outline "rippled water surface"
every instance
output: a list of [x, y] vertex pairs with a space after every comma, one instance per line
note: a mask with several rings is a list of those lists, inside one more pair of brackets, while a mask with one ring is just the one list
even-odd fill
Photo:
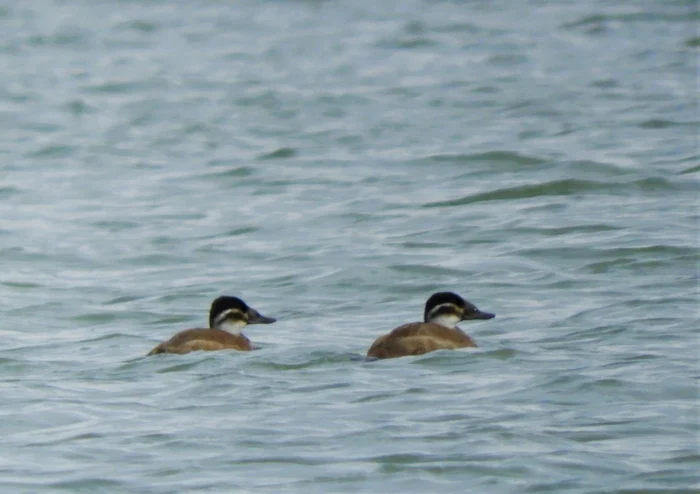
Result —
[[[698, 175], [698, 4], [694, 1], [428, 1], [65, 1], [0, 2], [0, 442], [0, 491], [10, 493], [77, 492], [181, 493], [188, 492], [333, 493], [691, 493], [700, 487], [698, 356]], [[464, 326], [481, 348], [375, 362], [362, 361], [372, 339], [401, 323], [420, 319], [426, 297], [437, 290], [454, 290], [498, 318]], [[279, 322], [246, 330], [260, 351], [144, 356], [153, 346], [183, 328], [205, 324], [209, 302], [220, 293], [237, 295]]]

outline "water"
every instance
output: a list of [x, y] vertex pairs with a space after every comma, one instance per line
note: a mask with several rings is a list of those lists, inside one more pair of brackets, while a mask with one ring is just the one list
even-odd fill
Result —
[[[693, 1], [586, 2], [422, 1], [63, 2], [38, 0], [0, 5], [0, 308], [0, 491], [16, 493], [72, 492], [467, 493], [697, 493], [699, 464], [698, 289], [698, 4]], [[400, 323], [419, 319], [427, 296], [437, 290], [455, 290], [498, 318], [464, 326], [481, 348], [369, 363], [361, 360], [372, 340]], [[208, 303], [220, 293], [238, 295], [279, 323], [246, 331], [261, 351], [142, 358], [154, 345], [181, 329], [206, 323]]]

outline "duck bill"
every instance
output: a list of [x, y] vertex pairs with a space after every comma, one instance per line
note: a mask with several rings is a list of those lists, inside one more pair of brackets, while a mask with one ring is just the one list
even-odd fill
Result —
[[257, 312], [258, 311], [253, 311], [249, 316], [248, 324], [270, 324], [276, 322], [276, 319], [271, 317], [267, 317]]
[[496, 314], [487, 312], [481, 311], [477, 311], [470, 314], [462, 320], [486, 320], [491, 319], [495, 317], [495, 315]]

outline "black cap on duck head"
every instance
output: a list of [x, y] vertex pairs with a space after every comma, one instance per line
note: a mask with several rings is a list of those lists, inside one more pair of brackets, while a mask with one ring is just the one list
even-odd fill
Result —
[[483, 319], [492, 319], [496, 314], [481, 311], [474, 305], [453, 292], [439, 292], [432, 295], [425, 304], [424, 319], [425, 322], [434, 322], [444, 325], [453, 326], [458, 322], [462, 320]]
[[269, 324], [275, 322], [276, 319], [264, 316], [256, 310], [249, 306], [242, 300], [236, 297], [228, 296], [221, 296], [213, 301], [210, 308], [209, 319], [209, 328], [218, 328], [228, 323], [228, 325], [239, 325], [241, 328], [248, 324]]

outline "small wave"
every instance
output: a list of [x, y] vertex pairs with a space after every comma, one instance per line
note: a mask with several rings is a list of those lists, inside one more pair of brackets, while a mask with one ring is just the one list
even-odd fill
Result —
[[156, 23], [138, 19], [122, 23], [118, 28], [132, 30], [140, 33], [149, 34], [158, 31], [160, 26]]
[[0, 199], [5, 199], [13, 196], [21, 192], [20, 189], [17, 188], [13, 186], [6, 186], [4, 187], [0, 187]]
[[435, 162], [465, 163], [486, 162], [490, 164], [502, 164], [511, 165], [519, 170], [521, 166], [531, 166], [543, 164], [549, 161], [545, 159], [509, 151], [490, 151], [484, 153], [462, 154], [439, 154], [423, 157], [422, 161]]
[[401, 50], [431, 47], [438, 45], [436, 41], [424, 36], [409, 36], [398, 39], [387, 39], [379, 42], [376, 46], [386, 49], [396, 49]]
[[252, 168], [245, 166], [241, 166], [239, 167], [228, 167], [224, 169], [214, 171], [210, 173], [203, 175], [206, 178], [220, 179], [225, 178], [235, 178], [246, 177], [251, 175], [255, 172]]
[[430, 276], [449, 275], [454, 276], [460, 273], [467, 274], [467, 272], [458, 270], [454, 268], [446, 268], [435, 266], [423, 265], [405, 264], [397, 265], [390, 265], [388, 268], [396, 272], [413, 274], [423, 276]]
[[[91, 313], [86, 313], [74, 316], [70, 319], [80, 324], [93, 325], [99, 325], [108, 323], [119, 319], [120, 315], [111, 313], [103, 312], [95, 312]], [[97, 339], [99, 341], [105, 337], [101, 337]]]
[[[169, 373], [186, 371], [193, 369], [197, 367], [201, 364], [209, 360], [213, 357], [208, 355], [207, 357], [203, 358], [199, 358], [199, 360], [193, 361], [182, 362], [159, 369], [155, 372], [159, 373]], [[167, 359], [169, 362], [171, 358], [183, 359], [183, 356], [177, 355], [162, 354], [154, 356], [155, 358], [149, 359], [155, 361], [157, 358], [158, 360]]]
[[642, 269], [647, 270], [651, 268], [664, 268], [667, 264], [667, 260], [663, 259], [641, 260], [627, 258], [623, 258], [586, 264], [586, 265], [580, 268], [580, 272], [595, 274], [618, 272], [622, 270], [626, 270], [637, 273]]
[[577, 28], [582, 27], [597, 26], [608, 23], [645, 22], [661, 23], [671, 21], [686, 21], [687, 17], [681, 14], [676, 14], [663, 11], [652, 12], [652, 11], [641, 12], [614, 14], [600, 14], [590, 15], [576, 21], [563, 24], [561, 28]]
[[667, 180], [660, 177], [642, 179], [626, 183], [609, 183], [589, 180], [573, 179], [565, 179], [536, 184], [499, 189], [492, 191], [470, 195], [459, 199], [427, 203], [421, 206], [427, 208], [462, 206], [480, 202], [497, 201], [516, 199], [527, 199], [536, 197], [565, 196], [593, 192], [617, 193], [630, 188], [641, 190], [672, 190], [676, 188]]
[[242, 227], [234, 228], [221, 233], [218, 233], [214, 235], [207, 235], [199, 237], [198, 236], [198, 240], [225, 240], [231, 237], [235, 237], [257, 232], [260, 228], [253, 226], [246, 226]]
[[34, 46], [66, 46], [73, 45], [77, 46], [85, 44], [87, 40], [83, 33], [77, 32], [64, 32], [48, 36], [44, 35], [35, 35], [28, 38], [27, 43]]
[[5, 281], [0, 281], [0, 286], [4, 286], [12, 288], [40, 288], [44, 285], [32, 282], [27, 282]]
[[251, 366], [264, 369], [284, 371], [289, 370], [297, 370], [318, 367], [329, 364], [340, 363], [344, 363], [350, 360], [357, 360], [354, 354], [342, 353], [327, 351], [314, 351], [306, 355], [304, 355], [302, 359], [295, 362], [291, 361], [284, 362], [281, 355], [276, 355], [273, 360], [266, 356], [265, 360], [255, 360], [251, 362]]
[[[98, 83], [93, 83], [88, 85], [83, 88], [87, 93], [96, 94], [137, 94], [145, 90], [157, 89], [160, 90], [165, 86], [165, 81], [155, 78], [153, 79], [137, 79], [130, 81], [105, 81]], [[134, 125], [144, 124], [147, 117], [136, 117], [130, 122]]]
[[505, 188], [487, 192], [470, 195], [459, 199], [426, 203], [422, 207], [427, 208], [461, 206], [480, 202], [497, 201], [515, 199], [524, 199], [543, 196], [564, 196], [584, 192], [597, 191], [607, 186], [601, 183], [587, 180], [568, 179], [560, 180], [537, 184]]
[[393, 399], [399, 397], [409, 394], [411, 395], [416, 394], [423, 394], [430, 393], [429, 389], [425, 387], [411, 387], [413, 388], [404, 389], [397, 391], [388, 391], [376, 393], [372, 393], [350, 401], [350, 403], [357, 404], [380, 402]]
[[125, 295], [111, 299], [105, 302], [104, 301], [104, 305], [114, 305], [125, 304], [131, 302], [144, 299], [146, 297], [141, 296], [129, 295]]
[[112, 233], [135, 229], [139, 227], [139, 223], [133, 221], [121, 220], [111, 220], [103, 220], [92, 222], [91, 225], [99, 229], [108, 231]]
[[684, 126], [695, 127], [699, 126], [697, 122], [678, 122], [665, 119], [648, 119], [650, 120], [645, 120], [639, 123], [639, 127], [645, 129], [661, 129], [673, 127], [679, 127]]
[[102, 478], [88, 478], [60, 481], [48, 484], [48, 487], [75, 492], [99, 492], [103, 489], [115, 488], [119, 490], [130, 491], [132, 487], [129, 482], [125, 481]]
[[591, 224], [587, 225], [577, 225], [565, 227], [518, 227], [510, 229], [512, 234], [534, 234], [546, 236], [558, 236], [574, 234], [582, 234], [602, 232], [617, 231], [623, 229], [623, 228], [605, 224]]
[[[81, 341], [81, 343], [90, 343], [105, 342], [113, 340], [129, 340], [141, 342], [143, 339], [142, 337], [131, 334], [123, 333], [112, 333], [104, 335], [93, 338], [86, 339]], [[112, 319], [116, 319], [116, 317], [109, 317], [105, 319], [110, 322]], [[74, 319], [79, 319], [80, 315], [79, 317]]]
[[35, 151], [29, 153], [28, 156], [32, 158], [63, 158], [71, 156], [75, 150], [76, 147], [62, 144], [51, 144], [43, 147]]
[[636, 247], [597, 248], [555, 246], [550, 248], [525, 248], [512, 251], [520, 255], [551, 258], [553, 252], [557, 252], [559, 256], [568, 256], [572, 258], [594, 258], [599, 259], [583, 267], [600, 263], [600, 259], [612, 262], [649, 262], [661, 259], [673, 258], [694, 259], [697, 254], [695, 247], [676, 246], [672, 245], [656, 244]]
[[334, 382], [336, 383], [320, 384], [315, 385], [293, 386], [289, 388], [289, 392], [300, 392], [307, 393], [320, 392], [335, 389], [352, 387], [352, 384], [348, 382]]
[[266, 160], [285, 159], [292, 158], [298, 155], [298, 151], [296, 149], [287, 147], [283, 147], [269, 153], [266, 153], [258, 156], [258, 159], [262, 160]]
[[700, 165], [697, 165], [683, 170], [679, 172], [679, 175], [691, 174], [695, 173], [700, 172]]
[[24, 371], [30, 369], [31, 365], [27, 360], [4, 357], [0, 357], [0, 366], [6, 374], [4, 379], [7, 379], [7, 375], [12, 372]]
[[589, 160], [574, 160], [570, 161], [565, 161], [561, 163], [562, 169], [569, 173], [580, 178], [593, 175], [599, 180], [604, 177], [612, 177], [625, 175], [629, 175], [633, 170], [614, 164], [606, 162]]
[[685, 41], [684, 45], [687, 47], [694, 48], [700, 47], [700, 37], [694, 37]]
[[453, 22], [441, 25], [434, 28], [432, 30], [439, 33], [463, 33], [476, 34], [480, 32], [484, 31], [484, 28], [472, 23], [468, 22]]

